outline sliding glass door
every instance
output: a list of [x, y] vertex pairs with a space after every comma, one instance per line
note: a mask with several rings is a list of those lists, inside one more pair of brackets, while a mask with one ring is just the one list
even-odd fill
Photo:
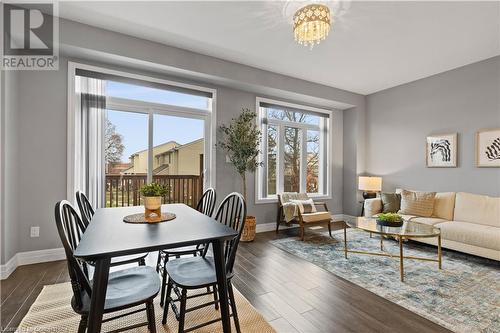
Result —
[[[140, 205], [142, 201], [139, 190], [146, 183], [155, 182], [168, 186], [168, 193], [163, 199], [163, 203], [182, 203], [195, 206], [205, 187], [211, 184], [210, 174], [206, 172], [211, 159], [211, 136], [211, 111], [206, 109], [207, 102], [195, 95], [190, 101], [189, 95], [169, 92], [168, 94], [150, 88], [138, 87], [134, 91], [134, 86], [108, 82], [106, 102], [107, 108], [106, 115], [105, 154], [105, 207]], [[169, 99], [181, 105], [169, 105], [157, 103]], [[192, 108], [197, 105], [200, 109]], [[126, 94], [130, 98], [123, 98]]]

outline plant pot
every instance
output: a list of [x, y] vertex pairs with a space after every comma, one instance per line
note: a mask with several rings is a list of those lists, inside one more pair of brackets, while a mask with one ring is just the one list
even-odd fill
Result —
[[144, 205], [147, 210], [156, 210], [160, 209], [161, 205], [161, 196], [156, 196], [154, 197], [143, 197], [144, 201]]
[[377, 219], [376, 221], [377, 225], [383, 226], [394, 227], [400, 227], [402, 226], [404, 222], [403, 220], [399, 221], [395, 221], [393, 222], [381, 220]]
[[245, 220], [245, 224], [242, 233], [240, 240], [244, 242], [250, 242], [254, 240], [255, 239], [256, 229], [256, 218], [253, 216], [247, 216]]

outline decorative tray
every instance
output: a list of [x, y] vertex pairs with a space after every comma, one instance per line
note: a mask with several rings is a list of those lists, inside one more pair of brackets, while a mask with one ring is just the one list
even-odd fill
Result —
[[176, 214], [167, 212], [162, 212], [160, 216], [153, 214], [148, 217], [143, 213], [134, 214], [126, 216], [123, 219], [124, 222], [129, 223], [157, 223], [164, 222], [172, 220], [176, 218]]

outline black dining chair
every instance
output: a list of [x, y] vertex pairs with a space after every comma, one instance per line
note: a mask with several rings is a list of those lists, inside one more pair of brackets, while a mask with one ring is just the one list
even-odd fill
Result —
[[[183, 255], [192, 255], [194, 256], [203, 254], [205, 250], [206, 245], [199, 245], [197, 246], [190, 246], [165, 250], [160, 250], [158, 254], [157, 264], [156, 268], [157, 272], [161, 274], [162, 278], [162, 284], [161, 293], [160, 306], [164, 306], [164, 298], [166, 287], [167, 276], [166, 269], [166, 265], [171, 257], [179, 258]], [[209, 187], [203, 194], [198, 203], [196, 209], [197, 210], [207, 216], [212, 216], [215, 207], [216, 197], [215, 189]]]
[[[145, 304], [144, 308], [132, 310], [126, 313], [121, 313], [105, 319], [103, 323], [129, 315], [144, 311], [146, 312], [147, 322], [139, 323], [112, 332], [116, 332], [148, 325], [149, 332], [156, 332], [153, 300], [160, 291], [160, 281], [153, 267], [139, 266], [109, 273], [108, 283], [104, 308], [104, 313], [111, 313], [124, 310]], [[74, 257], [74, 251], [78, 245], [85, 228], [84, 224], [76, 211], [68, 201], [64, 200], [57, 203], [55, 207], [55, 218], [58, 232], [65, 251], [73, 293], [71, 304], [73, 310], [81, 316], [78, 333], [84, 333], [87, 327], [92, 291], [89, 276], [81, 262]]]
[[[200, 256], [176, 259], [169, 261], [166, 266], [168, 276], [167, 289], [162, 322], [165, 326], [167, 319], [169, 307], [170, 305], [179, 323], [178, 333], [188, 332], [214, 323], [221, 320], [221, 318], [216, 319], [185, 329], [185, 317], [186, 313], [200, 309], [204, 307], [214, 305], [217, 311], [219, 303], [217, 296], [217, 285], [215, 265], [213, 257], [205, 256]], [[233, 289], [231, 281], [234, 274], [233, 269], [236, 253], [246, 217], [246, 204], [242, 195], [238, 193], [230, 193], [222, 202], [219, 206], [215, 218], [216, 220], [237, 231], [238, 235], [230, 241], [226, 241], [224, 251], [226, 264], [226, 268], [229, 302], [231, 309], [231, 315], [234, 321], [237, 332], [240, 333], [240, 328]], [[214, 301], [201, 304], [188, 309], [186, 307], [187, 300], [198, 297], [213, 294], [209, 291], [188, 296], [186, 291], [210, 287], [214, 288]], [[171, 298], [172, 290], [177, 298]], [[180, 303], [178, 311], [176, 302]]]
[[[84, 226], [84, 231], [90, 224], [95, 211], [87, 197], [82, 191], [76, 191], [76, 199], [80, 212], [81, 219]], [[135, 255], [121, 256], [112, 258], [111, 263], [111, 267], [130, 264], [137, 263], [141, 266], [145, 266], [145, 259], [148, 255], [148, 253], [143, 253]]]

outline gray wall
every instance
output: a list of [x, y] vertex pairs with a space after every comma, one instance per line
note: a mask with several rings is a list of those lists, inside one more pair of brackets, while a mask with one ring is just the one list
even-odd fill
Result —
[[[2, 96], [11, 102], [2, 104], [2, 175], [2, 228], [1, 263], [8, 261], [15, 253], [60, 247], [53, 216], [54, 203], [66, 197], [67, 125], [67, 59], [79, 58], [74, 61], [119, 69], [172, 80], [196, 83], [217, 89], [217, 124], [228, 121], [239, 113], [242, 107], [255, 108], [255, 99], [257, 95], [322, 107], [350, 108], [357, 110], [364, 108], [364, 96], [298, 79], [285, 76], [195, 53], [65, 20], [60, 20], [60, 38], [62, 54], [59, 71], [22, 71], [2, 80], [3, 85]], [[333, 199], [328, 202], [331, 210], [336, 214], [342, 214], [343, 156], [342, 112], [336, 110], [334, 114], [333, 145], [334, 153], [333, 178]], [[216, 185], [220, 195], [241, 189], [240, 181], [231, 166], [225, 162], [224, 154], [218, 151]], [[249, 213], [256, 215], [259, 223], [275, 222], [276, 204], [254, 205], [254, 177], [248, 177]], [[40, 238], [29, 238], [30, 226], [40, 226]]]
[[[443, 191], [464, 191], [500, 197], [500, 168], [476, 168], [475, 163], [475, 134], [477, 130], [487, 128], [500, 128], [500, 57], [496, 57], [373, 94], [367, 97], [366, 139], [367, 155], [366, 173], [383, 176], [383, 190], [391, 191], [398, 187], [420, 190]], [[427, 135], [458, 132], [458, 168], [426, 168], [425, 159], [425, 144]]]
[[2, 72], [1, 79], [2, 102], [1, 106], [2, 110], [1, 115], [1, 155], [0, 159], [1, 163], [1, 181], [2, 189], [0, 205], [1, 233], [1, 262], [3, 263], [9, 260], [18, 250], [18, 235], [17, 212], [19, 187], [17, 183], [18, 169], [17, 170], [18, 153], [17, 138], [18, 134], [17, 130], [18, 120], [18, 72]]
[[[17, 236], [18, 252], [61, 247], [53, 220], [53, 208], [56, 201], [66, 198], [66, 166], [67, 156], [66, 152], [67, 106], [66, 92], [67, 86], [67, 58], [61, 58], [60, 71], [24, 71], [19, 73], [19, 91], [23, 92], [18, 104], [17, 149], [21, 153], [17, 158], [16, 162], [18, 173], [16, 178], [14, 171], [9, 175], [10, 179], [16, 180], [20, 192], [14, 201], [12, 196], [10, 202], [30, 202], [30, 209], [17, 209], [15, 218], [10, 219], [19, 227], [19, 235], [5, 233], [14, 240]], [[254, 93], [212, 85], [210, 87], [217, 89], [217, 125], [229, 121], [240, 113], [243, 106], [255, 110], [256, 93]], [[334, 179], [334, 198], [328, 201], [329, 207], [335, 214], [342, 214], [342, 195], [336, 195], [342, 192], [342, 111], [336, 111], [333, 115], [335, 124], [333, 134], [335, 160]], [[219, 201], [224, 195], [234, 191], [241, 191], [241, 180], [230, 164], [226, 163], [224, 152], [217, 150], [217, 166], [216, 187], [219, 194]], [[248, 211], [257, 217], [258, 223], [269, 223], [275, 221], [276, 211], [276, 204], [254, 204], [254, 188], [255, 180], [252, 174], [247, 178], [248, 192]], [[40, 226], [40, 238], [29, 237], [30, 226]], [[99, 63], [75, 59], [71, 60], [99, 65]], [[113, 66], [113, 68], [122, 70], [125, 68]], [[183, 81], [178, 78], [173, 78], [178, 81]]]

